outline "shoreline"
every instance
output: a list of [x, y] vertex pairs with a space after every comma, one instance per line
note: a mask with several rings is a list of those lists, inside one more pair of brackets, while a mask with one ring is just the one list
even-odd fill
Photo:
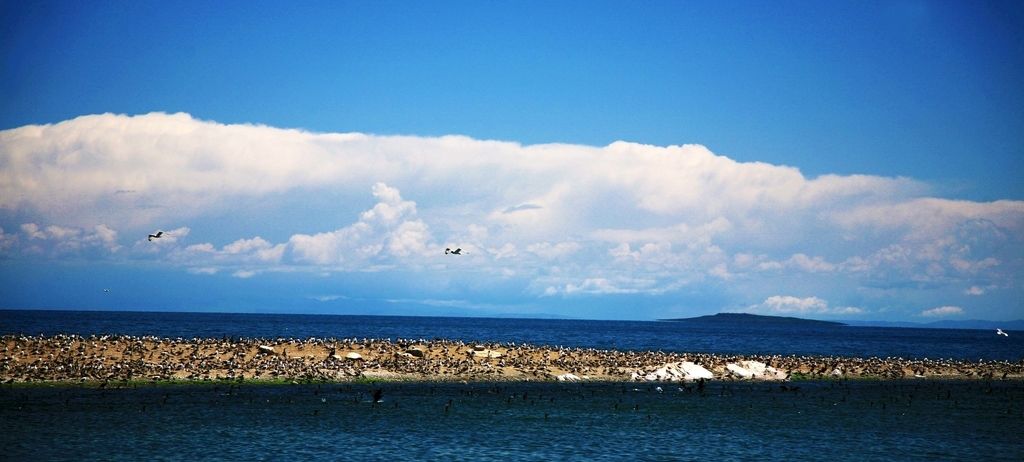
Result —
[[5, 384], [74, 385], [138, 384], [323, 383], [425, 382], [691, 382], [701, 380], [776, 381], [836, 379], [888, 380], [938, 379], [961, 380], [1024, 380], [1024, 359], [1018, 361], [832, 357], [824, 356], [742, 355], [606, 350], [484, 342], [476, 343], [448, 340], [327, 339], [321, 338], [295, 339], [186, 339], [113, 335], [84, 337], [75, 335], [35, 336], [0, 336], [0, 382]]

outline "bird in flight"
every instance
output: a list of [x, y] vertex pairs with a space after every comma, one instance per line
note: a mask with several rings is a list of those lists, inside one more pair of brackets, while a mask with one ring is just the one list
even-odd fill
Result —
[[461, 248], [457, 248], [454, 250], [449, 249], [451, 248], [446, 248], [445, 251], [446, 256], [448, 254], [461, 255]]
[[1008, 334], [1000, 329], [1001, 328], [997, 328], [997, 335], [1007, 336], [1008, 338]]
[[147, 239], [149, 240], [147, 241], [152, 241], [152, 240], [157, 238], [161, 238], [163, 234], [163, 231], [159, 231], [154, 234], [149, 234]]

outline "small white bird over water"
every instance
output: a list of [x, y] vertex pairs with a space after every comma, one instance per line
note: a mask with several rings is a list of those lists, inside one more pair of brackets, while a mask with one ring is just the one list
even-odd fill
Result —
[[1008, 338], [1008, 334], [1003, 331], [999, 328], [997, 328], [997, 335], [1007, 336]]

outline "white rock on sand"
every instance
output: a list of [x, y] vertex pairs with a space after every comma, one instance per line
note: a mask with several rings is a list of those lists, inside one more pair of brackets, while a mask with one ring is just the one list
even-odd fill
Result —
[[269, 354], [273, 354], [275, 353], [275, 349], [273, 347], [265, 345], [259, 345], [258, 349], [260, 353]]
[[697, 364], [690, 362], [683, 362], [681, 363], [683, 371], [686, 375], [686, 380], [693, 381], [701, 379], [706, 379], [708, 380], [713, 379], [714, 375], [711, 371]]
[[567, 373], [565, 374], [561, 374], [556, 377], [558, 381], [560, 381], [577, 382], [581, 380], [581, 378], [571, 373]]
[[686, 361], [675, 363], [668, 363], [659, 368], [647, 373], [640, 371], [633, 372], [632, 380], [657, 381], [695, 381], [701, 379], [711, 379], [714, 377], [713, 373], [701, 366], [692, 362]]
[[362, 356], [358, 353], [356, 352], [350, 352], [346, 354], [346, 358], [350, 360], [363, 360]]
[[753, 372], [735, 363], [728, 363], [726, 366], [727, 371], [732, 375], [744, 379], [750, 379], [754, 376]]
[[732, 375], [744, 379], [771, 380], [784, 380], [786, 376], [785, 372], [758, 361], [745, 360], [738, 363], [728, 363], [726, 366], [727, 371]]

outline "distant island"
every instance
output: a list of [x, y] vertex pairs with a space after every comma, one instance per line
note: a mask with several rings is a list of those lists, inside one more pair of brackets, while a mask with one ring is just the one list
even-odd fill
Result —
[[838, 322], [814, 320], [792, 317], [758, 315], [745, 313], [717, 313], [719, 314], [689, 318], [661, 319], [658, 321], [675, 322], [680, 322], [710, 325], [743, 325], [748, 326], [752, 325], [765, 326], [842, 326], [847, 324]]

